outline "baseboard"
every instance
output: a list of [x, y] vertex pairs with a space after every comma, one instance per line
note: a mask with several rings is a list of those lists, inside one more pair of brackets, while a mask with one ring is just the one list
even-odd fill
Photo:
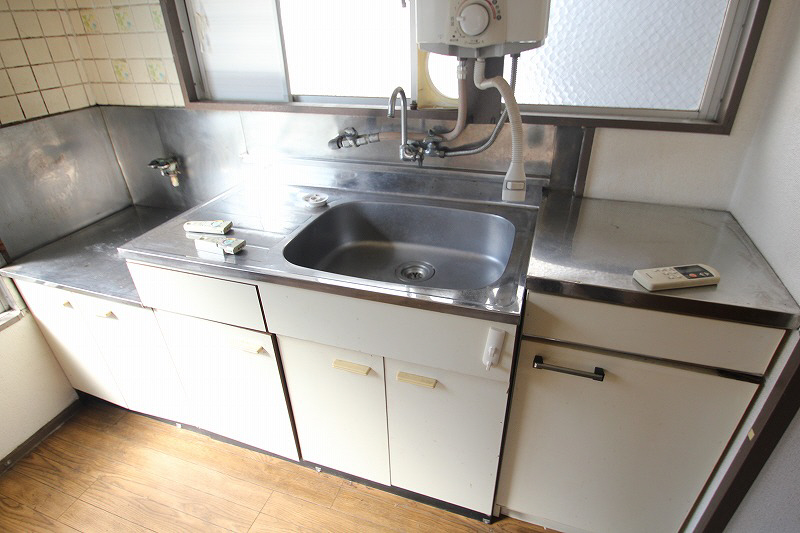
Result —
[[77, 412], [81, 405], [80, 399], [77, 399], [68, 406], [5, 457], [0, 464], [0, 474], [12, 467], [15, 463], [27, 455], [34, 449], [47, 437], [57, 429]]

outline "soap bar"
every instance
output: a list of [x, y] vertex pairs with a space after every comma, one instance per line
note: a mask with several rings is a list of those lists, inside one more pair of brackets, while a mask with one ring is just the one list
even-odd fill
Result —
[[218, 220], [209, 220], [207, 221], [188, 221], [184, 223], [183, 228], [186, 232], [206, 233], [219, 234], [225, 234], [232, 228], [232, 221]]
[[196, 249], [200, 251], [233, 254], [239, 252], [246, 244], [245, 240], [227, 237], [209, 236], [200, 236], [194, 240]]

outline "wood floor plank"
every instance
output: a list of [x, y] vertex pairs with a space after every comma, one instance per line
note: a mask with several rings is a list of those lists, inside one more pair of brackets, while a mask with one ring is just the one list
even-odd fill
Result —
[[80, 496], [93, 482], [94, 478], [84, 473], [76, 471], [68, 466], [63, 464], [58, 461], [39, 452], [39, 448], [18, 462], [13, 468], [21, 473], [38, 481], [76, 498]]
[[211, 468], [195, 464], [162, 452], [143, 446], [139, 443], [78, 424], [70, 424], [63, 427], [50, 438], [65, 440], [93, 450], [98, 454], [115, 460], [138, 469], [142, 472], [169, 479], [187, 486], [193, 487], [228, 501], [233, 502], [256, 511], [260, 510], [270, 495], [271, 491], [260, 486], [225, 474]]
[[67, 532], [74, 533], [76, 530], [26, 506], [12, 498], [0, 497], [0, 531], [7, 533], [14, 533], [18, 532], [31, 533], [56, 533]]
[[100, 430], [106, 430], [116, 425], [128, 411], [112, 404], [98, 400], [89, 399], [83, 402], [82, 409], [73, 416], [71, 421], [80, 423], [94, 428]]
[[[292, 531], [359, 532], [385, 532], [390, 530], [385, 525], [381, 525], [363, 517], [355, 516], [329, 508], [313, 504], [309, 504], [303, 500], [278, 492], [274, 492], [260, 514], [279, 519], [281, 523], [296, 529], [288, 529]], [[260, 528], [267, 527], [261, 531], [270, 531], [274, 523], [265, 519], [256, 522]]]
[[82, 496], [81, 500], [148, 529], [161, 532], [176, 532], [197, 531], [220, 532], [226, 531], [225, 529], [163, 504], [138, 495], [113, 484], [106, 483], [101, 479], [94, 483]]
[[122, 518], [103, 509], [99, 508], [80, 500], [76, 500], [59, 518], [59, 522], [69, 525], [79, 531], [87, 533], [149, 533], [152, 531]]
[[215, 441], [211, 453], [192, 436], [188, 437], [189, 444], [180, 432], [172, 434], [153, 428], [149, 423], [130, 422], [132, 418], [144, 418], [139, 415], [132, 415], [123, 419], [115, 428], [115, 435], [123, 436], [143, 446], [169, 454], [184, 460], [216, 470], [229, 476], [259, 485], [267, 490], [279, 490], [284, 493], [321, 505], [331, 506], [342, 482], [340, 478], [289, 462], [273, 458], [269, 461], [255, 459], [238, 453], [227, 452], [223, 448], [238, 448], [234, 445]]
[[13, 468], [0, 477], [0, 496], [8, 497], [13, 499], [29, 508], [39, 512], [51, 518], [56, 519], [71, 505], [76, 501], [76, 497], [67, 494], [28, 476]]

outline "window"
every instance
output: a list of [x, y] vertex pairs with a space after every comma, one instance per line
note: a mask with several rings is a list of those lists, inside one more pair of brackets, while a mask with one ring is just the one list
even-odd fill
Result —
[[[621, 120], [628, 126], [637, 121], [644, 127], [731, 122], [766, 14], [768, 0], [722, 0], [661, 2], [654, 0], [551, 0], [550, 32], [544, 47], [522, 53], [519, 63], [516, 96], [528, 123], [549, 117], [571, 117], [569, 124], [596, 125], [597, 120]], [[320, 104], [319, 112], [328, 112], [331, 105], [346, 107], [361, 104], [380, 107], [395, 86], [403, 86], [409, 96], [423, 106], [456, 106], [455, 58], [418, 53], [415, 46], [413, 0], [409, 0], [410, 8], [402, 8], [400, 0], [352, 0], [333, 2], [326, 0], [175, 0], [190, 47], [186, 45], [197, 93], [190, 101], [234, 101]], [[505, 60], [506, 78], [510, 78], [510, 61]]]

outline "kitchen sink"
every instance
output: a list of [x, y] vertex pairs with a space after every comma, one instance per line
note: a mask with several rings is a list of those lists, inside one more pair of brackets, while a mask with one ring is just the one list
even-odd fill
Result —
[[284, 258], [294, 265], [356, 278], [433, 288], [467, 290], [485, 287], [494, 283], [502, 276], [510, 259], [515, 237], [515, 226], [503, 217], [495, 214], [440, 206], [364, 201], [355, 201], [332, 206], [305, 226], [283, 249]]

